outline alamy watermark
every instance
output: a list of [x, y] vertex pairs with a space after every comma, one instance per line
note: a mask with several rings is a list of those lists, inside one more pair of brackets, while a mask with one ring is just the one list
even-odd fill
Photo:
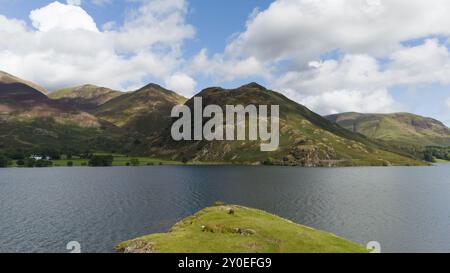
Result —
[[77, 254], [81, 253], [81, 244], [77, 241], [70, 241], [68, 244], [67, 242], [66, 249], [70, 251], [69, 253], [73, 253]]
[[368, 250], [370, 250], [370, 253], [381, 253], [381, 246], [380, 242], [376, 241], [371, 241], [366, 244], [367, 251]]
[[[270, 117], [269, 114], [269, 108], [266, 104], [257, 106], [253, 105], [226, 105], [224, 110], [218, 105], [208, 105], [203, 110], [202, 97], [194, 97], [194, 101], [193, 114], [187, 105], [180, 105], [173, 107], [171, 115], [174, 118], [179, 118], [172, 126], [171, 133], [172, 137], [175, 141], [188, 140], [193, 140], [197, 141], [204, 140], [211, 141], [216, 140], [220, 141], [225, 140], [229, 141], [238, 140], [246, 140], [257, 141], [258, 139], [262, 141], [260, 147], [261, 151], [267, 152], [277, 150], [279, 145], [279, 105], [270, 105]], [[205, 123], [203, 123], [203, 118], [211, 118]], [[248, 136], [246, 127], [248, 120]], [[192, 126], [192, 116], [193, 120], [194, 126]]]

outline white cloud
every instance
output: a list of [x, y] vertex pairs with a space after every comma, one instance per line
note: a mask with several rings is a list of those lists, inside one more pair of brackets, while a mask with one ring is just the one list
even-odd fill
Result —
[[67, 2], [66, 0], [67, 4], [72, 5], [80, 6], [82, 1], [80, 0], [67, 0]]
[[166, 78], [165, 82], [165, 86], [169, 89], [174, 91], [186, 97], [190, 97], [194, 95], [194, 92], [197, 85], [196, 81], [189, 76], [189, 75], [182, 73], [176, 73]]
[[136, 10], [130, 13], [123, 26], [116, 31], [110, 33], [113, 38], [118, 50], [126, 52], [140, 50], [144, 50], [152, 46], [160, 47], [162, 45], [175, 51], [179, 50], [181, 43], [184, 39], [189, 39], [195, 37], [195, 29], [184, 21], [187, 13], [187, 2], [184, 0], [153, 0], [151, 1], [142, 1], [142, 5]]
[[386, 113], [402, 110], [402, 106], [397, 104], [389, 93], [384, 88], [379, 90], [373, 90], [369, 91], [359, 90], [335, 90], [315, 95], [310, 95], [302, 97], [297, 97], [297, 100], [301, 103], [316, 110], [323, 114], [332, 114], [350, 111], [368, 113]]
[[[81, 29], [89, 31], [98, 32], [97, 27], [92, 17], [79, 6], [74, 5], [75, 1], [70, 1], [68, 5], [58, 2], [54, 2], [42, 8], [31, 11], [30, 18], [34, 27], [42, 32], [47, 32], [53, 30], [74, 30]], [[80, 4], [79, 0], [77, 3]]]
[[[96, 5], [101, 6], [108, 4], [111, 4], [113, 0], [91, 0], [89, 1]], [[66, 0], [67, 4], [72, 5], [74, 5], [81, 6], [81, 5], [83, 1], [81, 0]]]
[[301, 61], [308, 61], [312, 58], [318, 58], [321, 54], [338, 49], [346, 53], [355, 54], [361, 53], [382, 56], [389, 54], [391, 50], [399, 47], [401, 41], [423, 37], [430, 35], [449, 35], [450, 18], [447, 12], [450, 8], [450, 2], [445, 0], [433, 0], [429, 1], [415, 0], [325, 0], [318, 1], [310, 0], [278, 0], [271, 4], [269, 8], [259, 13], [247, 22], [246, 30], [237, 37], [228, 47], [228, 53], [233, 54], [250, 54], [262, 60], [269, 60], [291, 58]]
[[357, 90], [378, 90], [385, 86], [385, 75], [379, 71], [379, 67], [377, 61], [373, 58], [367, 55], [345, 55], [342, 59], [338, 60], [314, 61], [310, 62], [308, 68], [297, 71], [291, 71], [282, 75], [274, 81], [274, 85], [277, 89], [294, 91], [299, 90], [304, 94], [313, 94], [345, 89], [349, 88]]
[[268, 76], [269, 74], [266, 67], [254, 57], [251, 57], [239, 59], [225, 59], [223, 55], [217, 54], [210, 58], [208, 55], [207, 49], [204, 48], [196, 55], [191, 60], [189, 68], [192, 72], [206, 75], [212, 77], [216, 81], [222, 82], [227, 81], [231, 81], [237, 78], [244, 78], [254, 76]]
[[385, 88], [385, 82], [388, 76], [381, 71], [376, 60], [368, 55], [347, 55], [340, 60], [331, 60], [310, 62], [309, 68], [301, 71], [291, 71], [274, 80], [273, 87], [278, 90], [283, 90], [283, 92], [292, 98], [323, 114], [329, 114], [348, 111], [365, 112], [389, 112], [399, 108], [399, 106]]
[[96, 5], [102, 6], [106, 4], [111, 4], [113, 0], [92, 0], [90, 1]]
[[[223, 81], [235, 80], [257, 75], [263, 77], [271, 87], [317, 111], [326, 114], [338, 111], [365, 111], [380, 112], [404, 110], [404, 106], [396, 101], [388, 90], [394, 86], [413, 86], [431, 83], [450, 84], [450, 56], [445, 39], [432, 39], [429, 37], [450, 37], [450, 18], [447, 11], [450, 10], [450, 2], [445, 0], [432, 0], [428, 1], [416, 0], [276, 0], [265, 10], [254, 10], [250, 16], [243, 32], [237, 34], [228, 44], [224, 52], [208, 57], [204, 49], [193, 60], [194, 67], [205, 67], [204, 74]], [[254, 66], [244, 65], [247, 69], [243, 72], [237, 72], [238, 64], [244, 64], [250, 60]], [[414, 40], [414, 46], [406, 46], [405, 42]]]
[[80, 6], [55, 2], [31, 12], [30, 17], [34, 29], [28, 26], [24, 21], [7, 18], [0, 14], [0, 60], [0, 69], [36, 82], [51, 89], [87, 83], [97, 84], [119, 89], [126, 89], [131, 86], [145, 85], [149, 79], [160, 82], [177, 73], [184, 61], [180, 49], [185, 40], [193, 38], [195, 34], [194, 28], [186, 23], [187, 3], [183, 0], [156, 0], [154, 1], [140, 1], [137, 9], [132, 11], [126, 16], [124, 24], [118, 26], [112, 22], [103, 30], [98, 29], [92, 17]]
[[[81, 7], [86, 1], [70, 0], [66, 4], [55, 2], [30, 13], [32, 27], [23, 21], [0, 16], [0, 69], [37, 82], [51, 89], [85, 83], [99, 84], [114, 88], [125, 89], [145, 84], [148, 79], [165, 83], [166, 87], [190, 96], [197, 85], [195, 76], [204, 76], [218, 84], [230, 81], [261, 77], [273, 88], [323, 114], [344, 111], [382, 112], [403, 110], [404, 106], [395, 100], [389, 89], [394, 86], [414, 87], [418, 85], [434, 83], [450, 85], [450, 54], [446, 40], [450, 35], [450, 1], [446, 0], [277, 0], [264, 10], [255, 9], [249, 17], [244, 30], [231, 38], [223, 53], [210, 53], [205, 48], [188, 60], [184, 59], [182, 47], [185, 41], [195, 37], [195, 28], [186, 22], [188, 11], [187, 0], [133, 0], [139, 7], [126, 13], [123, 22], [110, 21], [98, 27], [92, 17]], [[96, 5], [108, 4], [112, 0], [89, 0]], [[411, 40], [415, 43], [404, 43]]]
[[387, 68], [387, 73], [390, 73], [390, 84], [397, 84], [412, 85], [424, 83], [431, 83], [450, 84], [450, 54], [448, 48], [435, 39], [429, 39], [424, 41], [424, 43], [413, 47], [402, 48], [399, 50], [392, 53], [390, 57], [391, 62]]
[[404, 110], [403, 106], [395, 101], [386, 89], [392, 86], [414, 86], [422, 84], [437, 83], [445, 85], [450, 83], [450, 53], [446, 46], [442, 45], [435, 39], [429, 39], [416, 46], [410, 47], [403, 47], [396, 50], [386, 59], [384, 66], [375, 58], [366, 54], [354, 55], [348, 54], [337, 60], [311, 61], [306, 68], [290, 71], [272, 79], [273, 87], [278, 90], [282, 90], [291, 97], [324, 114], [334, 113], [340, 111], [386, 112]]

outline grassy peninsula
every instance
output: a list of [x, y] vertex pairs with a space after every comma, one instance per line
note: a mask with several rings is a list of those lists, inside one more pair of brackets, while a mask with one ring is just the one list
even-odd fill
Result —
[[369, 252], [363, 246], [339, 237], [333, 234], [297, 224], [272, 214], [260, 210], [234, 205], [219, 204], [204, 209], [197, 213], [182, 220], [173, 226], [168, 233], [154, 234], [123, 242], [115, 247], [117, 251], [128, 253], [365, 253]]

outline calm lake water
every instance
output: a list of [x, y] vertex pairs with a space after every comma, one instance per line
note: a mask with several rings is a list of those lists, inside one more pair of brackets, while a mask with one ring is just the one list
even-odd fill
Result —
[[450, 252], [450, 165], [441, 164], [431, 167], [400, 167], [378, 168], [374, 167], [340, 168], [254, 167], [219, 166], [175, 166], [92, 168], [0, 169], [0, 252], [66, 252], [66, 244], [70, 241], [79, 241], [83, 252], [113, 252], [113, 246], [121, 241], [150, 233], [165, 232], [177, 221], [211, 204], [217, 200], [263, 209], [302, 224], [329, 231], [352, 240], [365, 244], [369, 241], [380, 241], [383, 252]]

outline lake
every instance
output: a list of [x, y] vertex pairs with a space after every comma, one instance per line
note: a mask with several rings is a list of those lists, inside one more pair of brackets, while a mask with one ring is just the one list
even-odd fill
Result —
[[432, 167], [366, 167], [344, 168], [315, 168], [260, 166], [250, 167], [228, 166], [162, 166], [140, 167], [88, 168], [0, 169], [0, 252], [67, 252], [66, 245], [69, 241], [79, 241], [82, 252], [113, 252], [113, 246], [124, 240], [155, 232], [165, 232], [179, 220], [219, 200], [266, 210], [299, 223], [328, 231], [363, 244], [372, 241], [380, 241], [383, 252], [450, 252], [450, 164], [438, 164]]

